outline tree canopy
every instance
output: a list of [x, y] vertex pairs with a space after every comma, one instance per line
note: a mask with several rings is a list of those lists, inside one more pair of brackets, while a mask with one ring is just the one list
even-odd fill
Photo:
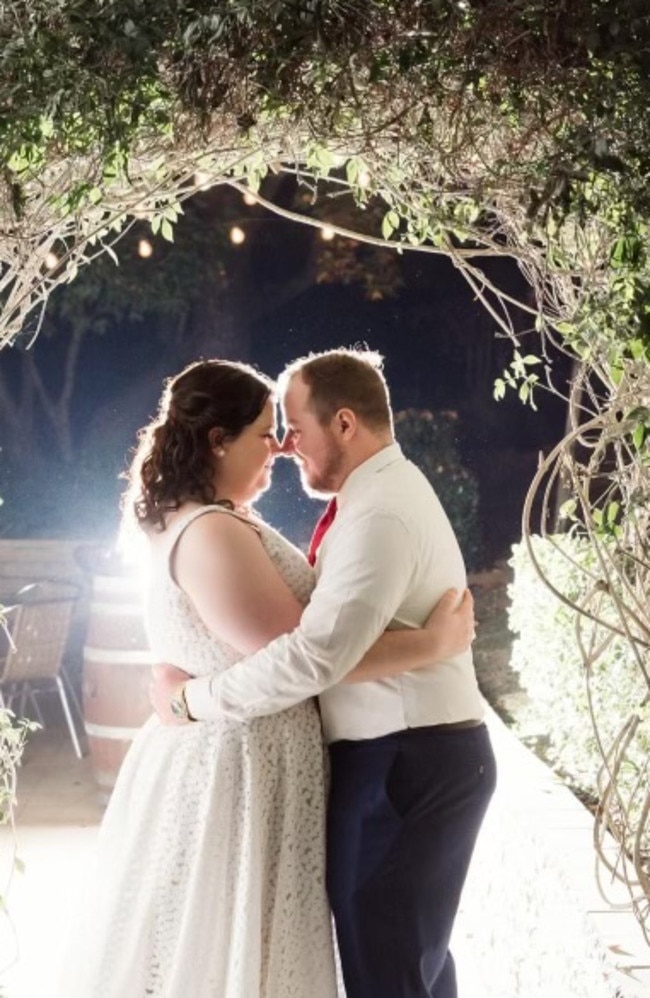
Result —
[[[348, 187], [362, 204], [375, 196], [385, 205], [382, 237], [451, 255], [493, 309], [496, 322], [512, 332], [504, 301], [490, 292], [476, 261], [485, 253], [515, 255], [536, 290], [537, 325], [564, 323], [581, 345], [596, 308], [619, 316], [626, 295], [643, 308], [626, 308], [626, 321], [646, 321], [646, 273], [622, 294], [610, 279], [610, 269], [644, 271], [650, 147], [650, 19], [644, 1], [578, 0], [566, 6], [539, 0], [431, 0], [406, 4], [391, 0], [234, 0], [148, 4], [134, 0], [27, 0], [2, 4], [0, 16], [0, 148], [5, 173], [0, 211], [4, 340], [11, 340], [25, 325], [25, 317], [53, 284], [71, 277], [102, 240], [107, 246], [136, 213], [169, 233], [183, 199], [199, 186], [243, 178], [255, 190], [268, 169], [295, 171], [321, 195]], [[46, 265], [54, 246], [58, 266]]]

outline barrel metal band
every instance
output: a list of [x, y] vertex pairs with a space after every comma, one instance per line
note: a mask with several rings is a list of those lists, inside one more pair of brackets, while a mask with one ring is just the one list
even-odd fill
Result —
[[151, 665], [158, 660], [149, 649], [136, 649], [132, 650], [120, 648], [114, 649], [99, 648], [86, 645], [83, 650], [84, 660], [89, 663], [122, 665], [126, 666], [139, 665]]
[[91, 737], [115, 740], [123, 740], [128, 741], [132, 740], [140, 729], [140, 727], [116, 727], [105, 725], [96, 724], [91, 722], [85, 721], [85, 730], [87, 735]]

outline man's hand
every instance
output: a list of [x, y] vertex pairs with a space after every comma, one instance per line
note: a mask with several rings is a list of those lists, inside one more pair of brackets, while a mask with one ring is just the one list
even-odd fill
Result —
[[185, 724], [189, 722], [177, 717], [171, 710], [171, 702], [173, 698], [179, 696], [185, 683], [192, 677], [181, 669], [168, 664], [159, 664], [152, 667], [153, 678], [149, 688], [149, 695], [150, 701], [159, 718], [164, 724], [173, 725]]
[[469, 648], [476, 635], [473, 596], [469, 589], [465, 589], [460, 596], [456, 589], [449, 589], [443, 594], [424, 624], [424, 629], [432, 631], [432, 639], [436, 642], [435, 646], [437, 658], [446, 659], [462, 652]]

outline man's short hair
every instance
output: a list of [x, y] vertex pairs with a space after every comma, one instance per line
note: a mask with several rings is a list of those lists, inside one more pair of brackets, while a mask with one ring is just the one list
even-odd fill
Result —
[[389, 391], [383, 372], [383, 356], [375, 351], [360, 349], [339, 348], [319, 353], [312, 353], [293, 362], [285, 368], [279, 379], [280, 392], [284, 393], [291, 378], [295, 375], [300, 375], [310, 391], [310, 407], [322, 425], [328, 424], [340, 408], [350, 408], [360, 421], [374, 432], [391, 431], [393, 425]]

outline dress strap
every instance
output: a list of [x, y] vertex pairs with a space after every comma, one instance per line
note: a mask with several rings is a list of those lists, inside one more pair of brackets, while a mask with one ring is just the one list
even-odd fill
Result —
[[222, 513], [234, 517], [247, 525], [261, 536], [262, 531], [260, 525], [244, 515], [223, 505], [217, 504], [209, 504], [191, 511], [176, 522], [172, 527], [171, 536], [166, 556], [167, 570], [172, 581], [177, 585], [172, 566], [172, 558], [182, 534], [196, 520], [207, 513]]
[[177, 521], [172, 528], [172, 533], [173, 539], [171, 543], [175, 545], [184, 531], [190, 524], [203, 515], [209, 513], [218, 512], [226, 514], [240, 520], [250, 526], [259, 533], [261, 533], [261, 529], [258, 523], [252, 520], [247, 516], [220, 504], [209, 504], [198, 508], [191, 511]]

